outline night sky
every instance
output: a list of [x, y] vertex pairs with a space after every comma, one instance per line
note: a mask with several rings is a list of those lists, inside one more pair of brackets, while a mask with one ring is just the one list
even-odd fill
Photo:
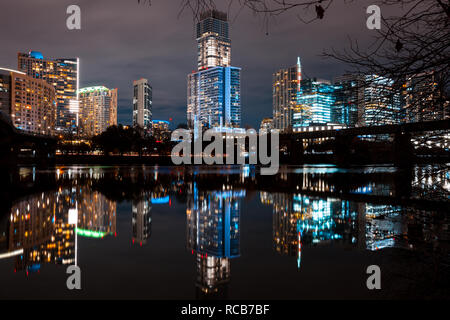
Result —
[[[102, 85], [119, 90], [118, 123], [130, 124], [132, 120], [132, 81], [143, 77], [148, 78], [153, 88], [153, 118], [166, 120], [172, 117], [174, 126], [186, 122], [186, 75], [196, 69], [196, 44], [192, 12], [184, 11], [180, 16], [181, 0], [152, 0], [151, 6], [142, 0], [140, 5], [136, 0], [2, 0], [0, 6], [0, 67], [17, 69], [17, 52], [40, 51], [45, 57], [58, 58], [80, 57], [80, 87]], [[231, 8], [229, 20], [232, 43], [232, 66], [242, 67], [242, 125], [258, 127], [262, 118], [272, 116], [271, 78], [273, 72], [280, 68], [295, 65], [297, 55], [301, 57], [304, 76], [331, 79], [350, 69], [337, 61], [322, 58], [320, 54], [325, 50], [333, 48], [341, 50], [349, 46], [349, 36], [366, 44], [376, 32], [366, 28], [366, 7], [374, 1], [359, 1], [348, 4], [339, 1], [326, 11], [324, 19], [306, 24], [297, 19], [296, 14], [303, 14], [303, 10], [297, 9], [271, 20], [267, 31], [261, 16], [255, 15], [248, 9], [241, 9], [236, 5]], [[75, 3], [81, 7], [81, 30], [67, 30], [66, 25], [66, 7]], [[225, 1], [217, 1], [219, 10], [227, 8]]]

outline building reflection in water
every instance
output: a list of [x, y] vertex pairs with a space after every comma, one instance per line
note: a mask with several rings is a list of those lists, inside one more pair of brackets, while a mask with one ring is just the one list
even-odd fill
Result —
[[78, 237], [100, 238], [110, 234], [116, 234], [116, 203], [109, 200], [99, 192], [91, 191], [88, 186], [74, 186], [67, 188], [60, 188], [56, 191], [42, 193], [17, 202], [12, 207], [8, 223], [7, 241], [6, 252], [0, 254], [0, 258], [15, 256], [14, 268], [15, 272], [23, 270], [27, 273], [39, 271], [42, 265], [47, 263], [69, 265], [77, 264], [77, 243]]
[[144, 243], [145, 245], [151, 234], [151, 203], [148, 198], [144, 197], [144, 198], [136, 201], [132, 201], [132, 244], [138, 243], [141, 247]]
[[277, 193], [272, 195], [264, 194], [260, 196], [262, 203], [267, 204], [273, 203], [273, 247], [276, 252], [282, 255], [286, 255], [296, 257], [297, 261], [297, 268], [301, 268], [301, 262], [302, 246], [309, 245], [323, 245], [338, 241], [344, 244], [350, 244], [355, 243], [358, 235], [357, 212], [355, 207], [347, 201], [341, 201], [330, 199], [326, 200], [317, 198], [314, 198], [299, 194], [285, 194]]
[[260, 200], [262, 204], [273, 206], [273, 250], [281, 255], [291, 256], [297, 258], [297, 267], [300, 268], [302, 259], [302, 248], [306, 246], [327, 245], [337, 245], [348, 246], [373, 251], [391, 247], [407, 249], [413, 249], [417, 244], [436, 239], [450, 239], [447, 231], [448, 219], [437, 222], [432, 220], [432, 212], [390, 205], [376, 205], [368, 203], [360, 203], [337, 199], [327, 198], [323, 199], [300, 194], [274, 193], [260, 192]]
[[196, 278], [196, 292], [197, 298], [225, 298], [227, 295], [228, 284], [230, 280], [230, 259], [237, 258], [240, 254], [240, 199], [246, 196], [245, 190], [237, 191], [225, 186], [222, 191], [199, 191], [195, 182], [191, 184], [187, 205], [187, 247], [195, 257], [197, 277]]

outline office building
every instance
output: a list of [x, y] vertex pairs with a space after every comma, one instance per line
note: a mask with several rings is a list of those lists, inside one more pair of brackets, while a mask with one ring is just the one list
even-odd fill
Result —
[[364, 111], [364, 77], [356, 74], [346, 74], [335, 78], [333, 82], [334, 86], [334, 104], [332, 108], [332, 117], [331, 122], [339, 124], [344, 124], [349, 127], [353, 127], [357, 125], [362, 118]]
[[408, 77], [404, 87], [403, 95], [405, 106], [405, 120], [408, 122], [418, 122], [425, 121], [442, 120], [447, 118], [450, 116], [446, 110], [446, 99], [442, 89], [437, 86], [440, 80], [437, 72], [425, 72], [423, 73]]
[[302, 79], [302, 74], [300, 58], [298, 56], [297, 60], [297, 64], [291, 67], [285, 69], [281, 69], [273, 74], [272, 81], [273, 112], [273, 127], [282, 131], [291, 131], [293, 126], [293, 113], [294, 109], [298, 104], [298, 97], [300, 90], [300, 83]]
[[323, 80], [314, 78], [312, 79], [306, 79], [301, 81], [301, 87], [298, 99], [298, 106], [294, 107], [293, 118], [293, 128], [295, 132], [299, 128], [316, 124], [324, 124], [331, 123], [331, 119], [332, 107], [334, 103], [334, 88], [328, 80]]
[[141, 78], [142, 79], [133, 81], [133, 126], [137, 126], [143, 128], [146, 134], [152, 134], [152, 88], [149, 84], [147, 79]]
[[194, 71], [188, 75], [187, 96], [187, 115], [188, 125], [191, 129], [198, 124], [210, 128], [214, 127], [225, 128], [238, 128], [241, 123], [241, 89], [240, 85], [241, 75], [241, 69], [230, 65], [231, 61], [231, 51], [227, 15], [215, 10], [210, 10], [201, 14], [201, 18], [197, 25], [198, 71]]
[[117, 125], [117, 96], [118, 92], [117, 89], [109, 89], [103, 86], [95, 86], [93, 87], [87, 87], [79, 90], [80, 109], [79, 114], [79, 134], [83, 136], [90, 137], [97, 135], [105, 131], [110, 126]]
[[388, 78], [376, 75], [366, 75], [364, 83], [364, 109], [359, 120], [359, 126], [367, 126], [391, 124], [397, 124], [401, 122], [403, 118], [400, 91], [396, 90], [393, 85], [393, 80]]
[[56, 108], [56, 95], [55, 88], [43, 80], [33, 78], [22, 72], [8, 69], [0, 68], [0, 110], [11, 118], [12, 123], [17, 129], [36, 134], [51, 135], [55, 134]]
[[79, 88], [79, 58], [66, 58], [54, 59], [44, 58], [41, 52], [31, 51], [28, 53], [18, 53], [18, 70], [21, 71], [34, 78], [43, 80], [54, 87], [56, 91], [57, 108], [56, 129], [59, 132], [69, 132], [76, 133], [76, 128], [78, 124], [78, 100], [77, 91]]

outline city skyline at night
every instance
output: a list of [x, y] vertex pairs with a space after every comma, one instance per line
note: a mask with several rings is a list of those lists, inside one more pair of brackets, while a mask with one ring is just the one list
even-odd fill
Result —
[[[67, 57], [75, 55], [80, 58], [80, 88], [102, 84], [110, 88], [118, 88], [119, 93], [118, 108], [118, 122], [127, 125], [132, 125], [132, 91], [129, 82], [144, 76], [151, 78], [154, 91], [153, 112], [155, 118], [164, 119], [173, 118], [173, 125], [186, 122], [186, 74], [190, 73], [198, 58], [195, 44], [196, 32], [195, 25], [187, 12], [178, 17], [179, 3], [166, 3], [148, 7], [133, 6], [115, 1], [108, 1], [109, 10], [102, 17], [103, 23], [111, 28], [98, 26], [99, 20], [90, 15], [83, 16], [83, 28], [78, 32], [71, 32], [64, 28], [59, 29], [44, 21], [39, 21], [45, 33], [60, 39], [59, 45], [45, 44], [38, 33], [22, 26], [15, 28], [20, 42], [7, 33], [2, 37], [9, 43], [0, 54], [0, 66], [15, 68], [17, 51], [26, 52], [32, 49], [39, 51], [51, 57]], [[248, 125], [257, 128], [262, 118], [272, 116], [271, 74], [281, 67], [290, 65], [293, 58], [301, 56], [305, 67], [303, 71], [305, 78], [315, 76], [319, 78], [330, 79], [345, 72], [347, 67], [334, 61], [322, 59], [319, 55], [321, 50], [346, 41], [345, 37], [332, 32], [325, 32], [322, 25], [308, 25], [307, 29], [302, 28], [302, 23], [295, 19], [280, 19], [271, 23], [268, 35], [260, 28], [264, 25], [261, 20], [245, 10], [236, 19], [237, 7], [230, 14], [230, 36], [233, 40], [233, 65], [243, 67], [242, 92], [242, 126]], [[359, 17], [350, 26], [337, 17], [358, 12], [364, 12], [364, 4], [346, 8], [336, 7], [328, 22], [344, 30], [359, 30], [358, 35], [364, 34], [368, 31], [356, 27], [365, 25], [365, 14], [353, 15]], [[3, 12], [2, 21], [8, 24], [8, 10], [20, 10], [23, 15], [30, 15], [31, 23], [39, 17], [31, 15], [34, 7], [19, 1]], [[47, 13], [65, 25], [65, 6], [61, 3], [61, 7], [52, 5], [47, 8]], [[127, 38], [128, 46], [122, 44], [123, 35], [150, 28], [159, 31], [141, 35], [138, 39]], [[80, 3], [81, 7], [93, 12], [101, 12], [103, 0], [90, 3]], [[116, 12], [126, 12], [134, 17], [130, 20], [126, 19], [119, 25], [114, 24]], [[310, 41], [310, 35], [313, 31], [321, 36], [321, 41]], [[88, 43], [98, 41], [105, 44], [92, 50]], [[172, 19], [161, 19], [164, 15]], [[307, 48], [301, 44], [309, 42]], [[164, 14], [159, 13], [162, 9]], [[245, 45], [250, 42], [251, 46]]]
[[300, 317], [304, 304], [318, 299], [350, 304], [347, 313], [353, 313], [357, 300], [394, 300], [403, 316], [413, 309], [397, 301], [410, 300], [434, 313], [431, 305], [415, 302], [450, 299], [450, 0], [373, 0], [349, 1], [321, 0], [179, 0], [77, 0], [4, 0], [0, 6], [0, 289], [0, 299], [77, 300], [128, 300], [143, 300], [145, 309], [168, 319], [214, 318], [286, 319], [281, 310]]

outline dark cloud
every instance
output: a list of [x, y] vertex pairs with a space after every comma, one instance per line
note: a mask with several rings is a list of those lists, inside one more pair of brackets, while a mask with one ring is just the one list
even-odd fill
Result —
[[[119, 122], [129, 124], [131, 120], [132, 81], [144, 77], [149, 79], [154, 89], [154, 118], [159, 119], [173, 118], [175, 124], [186, 121], [186, 75], [196, 68], [196, 47], [193, 21], [190, 12], [186, 11], [179, 16], [181, 1], [153, 0], [151, 6], [132, 0], [51, 0], [2, 0], [0, 14], [1, 27], [0, 66], [17, 68], [17, 52], [40, 51], [47, 57], [81, 57], [81, 86], [102, 85], [119, 89]], [[304, 73], [309, 77], [331, 78], [344, 72], [347, 67], [334, 61], [324, 60], [319, 56], [324, 50], [333, 47], [341, 49], [348, 45], [348, 35], [365, 40], [373, 34], [365, 26], [367, 0], [347, 4], [337, 3], [326, 12], [323, 20], [308, 24], [303, 23], [295, 16], [303, 11], [291, 12], [271, 20], [267, 30], [261, 18], [244, 8], [237, 16], [239, 8], [231, 7], [232, 64], [242, 68], [242, 108], [243, 124], [258, 126], [262, 117], [272, 116], [271, 75], [277, 69], [295, 64], [297, 55], [301, 56]], [[72, 4], [80, 5], [82, 12], [82, 31], [66, 30], [66, 7]]]

